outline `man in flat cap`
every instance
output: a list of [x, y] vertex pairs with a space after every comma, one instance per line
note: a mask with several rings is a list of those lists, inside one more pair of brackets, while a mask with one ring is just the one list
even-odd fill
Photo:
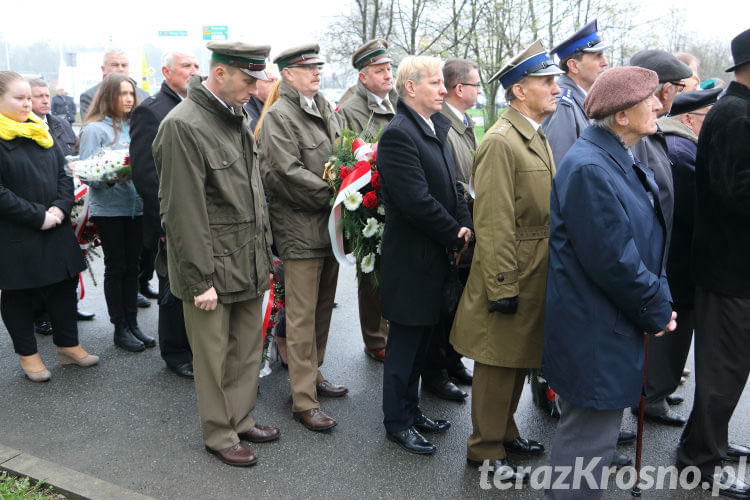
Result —
[[559, 61], [559, 67], [566, 73], [558, 78], [557, 83], [560, 88], [560, 94], [556, 97], [557, 109], [543, 121], [542, 125], [552, 149], [555, 162], [559, 164], [567, 152], [590, 123], [584, 112], [583, 103], [587, 93], [600, 74], [606, 70], [608, 63], [603, 51], [610, 46], [602, 40], [597, 28], [597, 18], [588, 23], [570, 37], [552, 49], [549, 54], [557, 54]]
[[[443, 66], [443, 76], [447, 93], [440, 112], [452, 123], [446, 139], [450, 147], [455, 167], [457, 180], [463, 188], [464, 196], [470, 216], [473, 208], [470, 183], [474, 154], [478, 146], [474, 131], [474, 123], [465, 111], [474, 106], [481, 91], [481, 83], [477, 65], [465, 59], [454, 58], [446, 60]], [[461, 356], [453, 348], [448, 339], [453, 321], [453, 316], [442, 318], [437, 332], [433, 337], [422, 374], [422, 388], [446, 400], [462, 401], [469, 395], [458, 387], [457, 383], [469, 385], [472, 383], [472, 374], [461, 361]], [[473, 241], [462, 254], [458, 266], [459, 279], [464, 286], [467, 281], [473, 253]]]
[[[680, 355], [673, 344], [674, 336], [665, 336], [655, 340], [649, 346], [649, 369], [654, 375], [649, 377], [649, 382], [646, 387], [646, 396], [645, 419], [654, 422], [674, 426], [683, 426], [687, 420], [669, 407], [667, 400], [672, 391], [666, 392], [671, 385], [664, 377], [660, 369], [668, 364], [676, 362]], [[665, 260], [669, 253], [673, 221], [674, 201], [673, 175], [665, 137], [657, 121], [657, 131], [643, 139], [631, 148], [637, 159], [654, 172], [655, 180], [659, 188], [659, 199], [666, 225]], [[654, 94], [661, 104], [661, 108], [657, 112], [658, 117], [663, 117], [669, 113], [674, 99], [686, 86], [681, 80], [690, 77], [693, 73], [690, 67], [678, 60], [674, 55], [662, 50], [643, 50], [632, 57], [630, 62], [632, 66], [639, 66], [656, 72], [660, 82]], [[637, 413], [638, 409], [637, 405], [632, 408], [633, 414]]]
[[336, 426], [336, 421], [320, 409], [319, 397], [342, 397], [349, 391], [346, 387], [330, 383], [319, 371], [324, 359], [338, 275], [338, 264], [333, 255], [327, 227], [332, 193], [328, 184], [323, 178], [323, 170], [340, 125], [328, 101], [319, 92], [321, 59], [318, 44], [309, 44], [284, 50], [273, 60], [281, 72], [280, 97], [266, 112], [259, 137], [263, 181], [269, 197], [271, 220], [278, 255], [284, 263], [286, 311], [287, 348], [294, 417], [310, 430], [323, 431]]
[[247, 112], [250, 120], [250, 130], [254, 132], [266, 101], [272, 92], [274, 87], [279, 79], [278, 70], [270, 64], [264, 71], [266, 75], [267, 80], [258, 80], [256, 93], [251, 98], [244, 106], [245, 111]]
[[[586, 115], [594, 121], [561, 162], [553, 183], [550, 206], [551, 212], [544, 335], [543, 372], [557, 395], [561, 416], [552, 444], [550, 464], [554, 469], [552, 480], [553, 488], [545, 492], [545, 499], [597, 499], [608, 486], [601, 481], [610, 476], [605, 472], [616, 446], [624, 408], [639, 401], [643, 382], [645, 334], [660, 335], [676, 327], [663, 261], [665, 226], [653, 172], [635, 159], [630, 149], [641, 138], [656, 131], [656, 113], [661, 106], [654, 93], [659, 81], [655, 72], [641, 68], [621, 67], [608, 70], [592, 86], [584, 102]], [[562, 470], [583, 470], [590, 470], [596, 485], [584, 480], [576, 487], [572, 474], [562, 476]]]
[[460, 301], [451, 333], [450, 340], [457, 352], [475, 360], [472, 388], [472, 433], [468, 440], [467, 459], [469, 463], [482, 466], [504, 480], [528, 480], [528, 475], [517, 471], [506, 454], [539, 455], [545, 448], [537, 441], [520, 437], [514, 418], [528, 370], [541, 367], [542, 342], [549, 227], [549, 198], [555, 167], [551, 149], [540, 127], [543, 119], [555, 110], [555, 96], [560, 92], [554, 77], [562, 72], [550, 59], [541, 42], [537, 40], [516, 56], [489, 80], [500, 79], [509, 106], [497, 122], [487, 132], [476, 154], [473, 166], [475, 192], [474, 217], [476, 244], [468, 281]]
[[212, 52], [208, 78], [203, 82], [198, 75], [190, 77], [188, 97], [170, 111], [161, 124], [153, 145], [153, 157], [160, 180], [159, 191], [160, 211], [166, 238], [170, 287], [173, 294], [182, 300], [185, 325], [193, 356], [194, 377], [204, 441], [207, 450], [229, 465], [248, 466], [255, 464], [258, 458], [240, 441], [261, 442], [278, 439], [280, 429], [257, 424], [250, 413], [255, 406], [262, 349], [262, 304], [264, 292], [268, 289], [271, 266], [271, 234], [262, 182], [258, 168], [254, 139], [249, 130], [247, 116], [242, 107], [256, 90], [256, 80], [266, 78], [263, 71], [270, 47], [223, 41], [206, 44]]
[[750, 111], [750, 30], [746, 30], [731, 41], [734, 65], [726, 71], [734, 71], [735, 77], [724, 94], [707, 114], [699, 137], [695, 173], [696, 189], [695, 214], [691, 264], [696, 285], [695, 342], [696, 389], [693, 408], [677, 452], [678, 466], [698, 466], [705, 481], [720, 483], [719, 493], [737, 498], [750, 498], [750, 487], [742, 477], [734, 477], [716, 469], [723, 460], [737, 460], [750, 454], [747, 447], [728, 447], [728, 425], [750, 375], [750, 241]]
[[[359, 71], [358, 82], [353, 86], [348, 98], [341, 103], [336, 113], [342, 126], [352, 130], [368, 142], [374, 141], [382, 130], [393, 118], [398, 95], [395, 91], [391, 65], [392, 60], [387, 51], [389, 43], [379, 38], [367, 42], [359, 47], [352, 57], [352, 65]], [[385, 357], [385, 348], [388, 333], [386, 320], [382, 316], [380, 302], [379, 291], [372, 288], [369, 280], [364, 280], [358, 287], [358, 302], [361, 331], [367, 355], [381, 363]]]

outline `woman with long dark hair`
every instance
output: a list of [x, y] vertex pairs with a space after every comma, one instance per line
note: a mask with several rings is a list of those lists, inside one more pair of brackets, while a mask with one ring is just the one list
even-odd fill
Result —
[[84, 261], [70, 224], [70, 213], [73, 203], [73, 183], [64, 170], [66, 162], [61, 148], [55, 144], [46, 124], [31, 111], [31, 88], [19, 73], [0, 70], [0, 235], [0, 291], [0, 311], [23, 369], [29, 379], [35, 382], [45, 382], [52, 376], [41, 360], [34, 335], [34, 306], [40, 298], [53, 323], [53, 338], [61, 364], [95, 365], [100, 359], [87, 353], [78, 342], [75, 291], [78, 273], [84, 269]]
[[[110, 321], [115, 325], [114, 344], [131, 352], [143, 351], [146, 347], [155, 347], [155, 339], [140, 331], [137, 320], [138, 264], [142, 246], [142, 225], [143, 203], [130, 179], [111, 182], [98, 181], [89, 183], [89, 207], [91, 219], [97, 227], [103, 246], [105, 270], [104, 289]], [[119, 73], [110, 73], [105, 77], [96, 94], [90, 107], [80, 135], [80, 158], [84, 160], [103, 149], [128, 149], [130, 144], [129, 123], [131, 113], [137, 104], [135, 83], [126, 75]]]

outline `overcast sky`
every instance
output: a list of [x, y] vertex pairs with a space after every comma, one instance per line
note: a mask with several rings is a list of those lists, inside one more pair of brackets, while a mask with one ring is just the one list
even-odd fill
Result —
[[[227, 25], [230, 38], [252, 43], [272, 44], [272, 56], [288, 47], [315, 40], [317, 36], [348, 2], [344, 0], [288, 0], [266, 1], [253, 0], [244, 2], [221, 0], [197, 3], [156, 0], [132, 0], [120, 3], [95, 0], [36, 0], [29, 4], [19, 0], [4, 0], [0, 20], [0, 31], [3, 39], [12, 43], [27, 44], [43, 39], [54, 44], [63, 43], [101, 45], [135, 49], [146, 43], [172, 48], [186, 40], [182, 38], [166, 38], [157, 36], [160, 30], [187, 30], [191, 44], [202, 43], [201, 25]], [[661, 1], [656, 0], [635, 0], [642, 5], [639, 15], [644, 19], [665, 16], [670, 6], [675, 5], [685, 13], [685, 29], [698, 33], [701, 39], [718, 39], [728, 43], [732, 37], [750, 27], [750, 9], [748, 0], [722, 0], [715, 2], [700, 0]], [[241, 10], [238, 5], [247, 5]]]

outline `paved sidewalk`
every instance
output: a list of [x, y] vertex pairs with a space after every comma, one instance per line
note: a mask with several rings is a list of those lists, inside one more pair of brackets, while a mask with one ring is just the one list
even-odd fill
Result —
[[[381, 398], [382, 365], [365, 356], [358, 323], [354, 274], [351, 269], [342, 269], [326, 358], [322, 372], [333, 382], [346, 384], [351, 391], [346, 398], [321, 401], [324, 409], [340, 422], [330, 433], [311, 433], [292, 419], [288, 374], [279, 366], [260, 383], [260, 394], [254, 415], [259, 423], [281, 426], [282, 436], [278, 442], [250, 446], [260, 459], [258, 465], [247, 469], [225, 466], [203, 449], [192, 381], [177, 377], [167, 370], [156, 347], [135, 355], [113, 347], [111, 326], [108, 322], [101, 284], [94, 288], [86, 277], [87, 295], [80, 308], [98, 313], [95, 321], [79, 323], [81, 343], [88, 350], [102, 357], [101, 365], [87, 370], [58, 364], [50, 337], [38, 337], [40, 352], [52, 374], [51, 382], [37, 385], [25, 379], [4, 327], [0, 324], [0, 456], [7, 447], [149, 497], [170, 499], [299, 498], [481, 498], [502, 496], [521, 499], [541, 498], [541, 492], [530, 489], [503, 491], [481, 489], [479, 472], [465, 464], [466, 440], [471, 431], [470, 400], [462, 404], [444, 402], [425, 393], [421, 405], [426, 415], [450, 419], [454, 425], [446, 434], [433, 437], [439, 451], [431, 457], [409, 455], [385, 439], [382, 423]], [[647, 424], [644, 465], [672, 465], [681, 429]], [[550, 444], [556, 421], [539, 413], [532, 405], [527, 387], [516, 416], [522, 435]], [[750, 398], [747, 389], [730, 427], [731, 440], [750, 445]], [[710, 497], [706, 492], [676, 490], [644, 492], [644, 498], [697, 499]], [[155, 301], [151, 308], [138, 311], [141, 329], [155, 335], [157, 311]], [[693, 377], [679, 391], [688, 401], [675, 409], [685, 416], [691, 408]], [[611, 488], [604, 498], [631, 498], [629, 492]], [[545, 465], [549, 451], [542, 458], [516, 461], [521, 465]], [[635, 430], [635, 419], [626, 411], [622, 427]], [[620, 449], [634, 456], [635, 446]], [[100, 260], [94, 270], [102, 277]]]

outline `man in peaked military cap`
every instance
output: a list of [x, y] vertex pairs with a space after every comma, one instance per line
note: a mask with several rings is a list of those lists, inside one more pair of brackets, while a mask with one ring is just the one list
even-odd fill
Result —
[[566, 73], [558, 78], [557, 83], [560, 88], [560, 93], [557, 98], [557, 109], [543, 121], [542, 125], [552, 149], [555, 162], [559, 164], [567, 151], [575, 142], [590, 122], [584, 113], [583, 104], [586, 94], [597, 78], [609, 65], [603, 51], [610, 46], [602, 41], [597, 29], [597, 19], [588, 23], [566, 40], [551, 50], [549, 54], [557, 54], [559, 61], [559, 67]]
[[508, 452], [535, 456], [544, 452], [544, 447], [535, 440], [521, 438], [513, 417], [519, 401], [528, 369], [540, 368], [542, 355], [544, 306], [550, 221], [550, 191], [555, 170], [552, 152], [540, 126], [543, 119], [556, 109], [555, 97], [560, 91], [553, 78], [562, 72], [550, 59], [541, 42], [537, 40], [515, 57], [491, 78], [490, 82], [499, 79], [505, 90], [509, 107], [487, 133], [477, 151], [473, 167], [476, 195], [474, 209], [476, 243], [470, 274], [455, 317], [450, 340], [457, 352], [475, 360], [472, 388], [472, 417], [473, 431], [468, 441], [467, 460], [505, 480], [526, 481], [529, 475], [517, 471], [507, 456]]
[[258, 459], [241, 441], [262, 442], [278, 439], [280, 429], [256, 424], [250, 413], [255, 406], [262, 349], [262, 296], [269, 287], [268, 277], [271, 269], [271, 235], [264, 193], [256, 158], [254, 139], [248, 128], [248, 118], [242, 107], [254, 93], [257, 79], [265, 79], [265, 60], [271, 48], [227, 41], [208, 43], [212, 54], [208, 78], [204, 81], [197, 75], [190, 78], [188, 97], [169, 112], [161, 124], [153, 145], [154, 160], [160, 179], [159, 194], [161, 218], [166, 235], [170, 286], [173, 294], [182, 300], [186, 329], [193, 355], [194, 378], [204, 441], [207, 450], [229, 465], [250, 466]]
[[[379, 38], [369, 41], [360, 46], [352, 57], [352, 65], [359, 71], [358, 82], [347, 92], [348, 96], [340, 105], [337, 111], [342, 126], [351, 129], [367, 140], [373, 140], [394, 116], [396, 103], [398, 95], [394, 88], [391, 64], [392, 60], [389, 54], [387, 41]], [[381, 313], [379, 293], [370, 286], [369, 280], [364, 280], [358, 288], [358, 297], [360, 324], [366, 353], [375, 360], [383, 362], [385, 355], [385, 347], [387, 339], [387, 324]]]
[[327, 226], [330, 209], [331, 190], [322, 173], [340, 125], [329, 103], [319, 92], [321, 58], [318, 44], [308, 44], [283, 51], [274, 59], [281, 73], [280, 98], [267, 110], [259, 137], [262, 175], [270, 202], [271, 222], [279, 257], [284, 261], [288, 360], [294, 417], [310, 430], [323, 431], [336, 426], [336, 421], [320, 409], [319, 397], [342, 397], [349, 391], [346, 387], [333, 384], [324, 378], [319, 369], [323, 362], [330, 324], [338, 274], [338, 265], [333, 255]]

